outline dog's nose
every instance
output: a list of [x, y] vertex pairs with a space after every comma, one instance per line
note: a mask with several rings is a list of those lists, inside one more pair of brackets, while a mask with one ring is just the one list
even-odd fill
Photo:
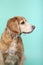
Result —
[[35, 27], [36, 26], [32, 25], [32, 29], [35, 29]]

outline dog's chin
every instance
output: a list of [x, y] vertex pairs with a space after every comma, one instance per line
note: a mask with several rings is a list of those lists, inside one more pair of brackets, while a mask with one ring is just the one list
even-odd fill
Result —
[[25, 34], [29, 34], [33, 32], [33, 30], [29, 32], [22, 32]]

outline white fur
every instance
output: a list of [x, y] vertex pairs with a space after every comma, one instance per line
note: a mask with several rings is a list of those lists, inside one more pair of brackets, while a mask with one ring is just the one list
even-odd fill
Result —
[[17, 44], [16, 40], [13, 40], [8, 50], [9, 55], [10, 54], [13, 54], [17, 51], [16, 46], [16, 42]]
[[[34, 29], [32, 29], [32, 25], [26, 22], [28, 21], [25, 21], [25, 23], [26, 24], [20, 24], [21, 33], [22, 32], [30, 32]], [[21, 22], [22, 22], [22, 21], [21, 20]]]

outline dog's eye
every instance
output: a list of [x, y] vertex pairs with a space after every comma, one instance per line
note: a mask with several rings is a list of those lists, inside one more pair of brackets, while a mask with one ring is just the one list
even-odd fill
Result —
[[22, 21], [21, 24], [24, 24], [26, 22]]

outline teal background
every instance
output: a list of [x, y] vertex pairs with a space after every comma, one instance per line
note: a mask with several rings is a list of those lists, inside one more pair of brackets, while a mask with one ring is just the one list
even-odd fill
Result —
[[29, 23], [33, 24], [37, 27], [36, 28], [31, 34], [25, 34], [27, 35], [23, 34], [22, 33], [22, 37], [24, 44], [24, 49], [25, 49], [24, 53], [26, 58], [24, 64], [25, 65], [42, 65], [42, 47], [43, 39], [42, 41], [43, 36], [42, 38], [42, 31], [43, 33], [42, 29], [43, 25], [42, 22], [43, 24], [42, 19], [43, 15], [42, 17], [43, 14], [42, 13], [43, 9], [42, 11], [43, 6], [42, 8], [43, 4], [43, 0], [0, 0], [0, 38], [6, 26], [7, 20], [12, 17], [17, 16], [23, 16], [27, 19]]

